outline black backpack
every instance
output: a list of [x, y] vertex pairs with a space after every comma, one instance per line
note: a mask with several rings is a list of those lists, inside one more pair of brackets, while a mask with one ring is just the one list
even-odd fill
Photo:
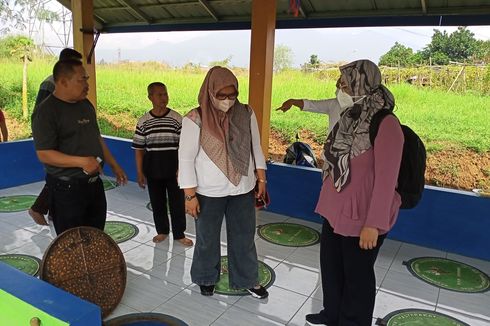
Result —
[[[403, 151], [396, 190], [400, 194], [402, 202], [400, 208], [405, 209], [410, 209], [415, 207], [421, 199], [424, 188], [425, 181], [426, 159], [426, 149], [421, 139], [412, 129], [405, 125], [401, 124], [401, 128], [404, 135], [404, 140]], [[381, 122], [386, 115], [395, 115], [391, 110], [383, 109], [375, 114], [372, 118], [369, 131], [370, 141], [373, 146]]]
[[309, 145], [305, 143], [299, 141], [299, 137], [300, 136], [296, 135], [296, 139], [297, 141], [292, 144], [287, 148], [285, 157], [284, 158], [284, 163], [291, 164], [308, 167], [317, 167], [317, 163], [315, 155], [313, 151]]

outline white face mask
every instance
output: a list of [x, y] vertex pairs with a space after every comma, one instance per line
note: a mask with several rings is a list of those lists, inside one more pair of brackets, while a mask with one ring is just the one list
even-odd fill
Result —
[[338, 89], [338, 91], [336, 95], [337, 101], [338, 101], [342, 111], [354, 105], [354, 102], [352, 96], [351, 96], [340, 89]]
[[356, 100], [354, 102], [354, 97], [346, 93], [340, 89], [337, 89], [336, 94], [337, 101], [338, 101], [342, 111], [353, 106], [357, 103], [363, 100], [366, 96], [361, 96]]
[[236, 100], [225, 99], [223, 100], [219, 100], [212, 96], [211, 95], [211, 99], [212, 103], [215, 107], [216, 108], [226, 113], [235, 103]]

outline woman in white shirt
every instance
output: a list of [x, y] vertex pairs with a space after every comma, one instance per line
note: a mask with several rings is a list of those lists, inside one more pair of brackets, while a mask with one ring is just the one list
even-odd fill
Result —
[[329, 117], [329, 122], [327, 134], [328, 135], [340, 118], [340, 113], [343, 111], [340, 106], [337, 98], [330, 99], [318, 100], [296, 99], [288, 99], [278, 108], [276, 110], [285, 112], [289, 110], [293, 105], [299, 108], [303, 111], [327, 114]]
[[[255, 234], [255, 196], [262, 196], [266, 191], [265, 160], [261, 149], [258, 126], [255, 115], [252, 109], [238, 101], [238, 81], [231, 71], [222, 67], [213, 67], [208, 72], [201, 87], [198, 99], [199, 107], [191, 111], [183, 118], [179, 149], [179, 169], [178, 176], [180, 188], [184, 189], [186, 212], [194, 217], [196, 222], [196, 242], [191, 270], [192, 281], [200, 286], [202, 295], [213, 295], [215, 285], [220, 277], [220, 233], [223, 217], [225, 217], [228, 243], [228, 266], [230, 287], [237, 289], [245, 289], [256, 298], [266, 298], [269, 294], [258, 282], [258, 262], [254, 240]], [[257, 182], [259, 191], [253, 193]]]

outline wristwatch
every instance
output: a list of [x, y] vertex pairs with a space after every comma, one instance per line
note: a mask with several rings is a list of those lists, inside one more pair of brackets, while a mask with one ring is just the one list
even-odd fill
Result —
[[185, 195], [185, 199], [186, 201], [190, 201], [194, 198], [196, 198], [196, 197], [195, 193], [194, 195]]

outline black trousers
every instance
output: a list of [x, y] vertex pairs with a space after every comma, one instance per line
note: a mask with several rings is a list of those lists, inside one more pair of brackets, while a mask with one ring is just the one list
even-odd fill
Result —
[[184, 232], [186, 228], [185, 203], [184, 192], [178, 186], [176, 178], [163, 179], [147, 178], [147, 183], [151, 205], [153, 212], [153, 216], [157, 234], [169, 234], [169, 219], [167, 209], [167, 192], [170, 211], [172, 228], [174, 239], [181, 239], [185, 237]]
[[321, 238], [320, 257], [324, 310], [320, 313], [324, 318], [326, 324], [330, 326], [371, 326], [376, 292], [376, 283], [374, 265], [380, 248], [386, 235], [379, 235], [376, 248], [369, 250], [359, 248], [359, 237], [347, 237], [334, 233], [332, 228], [325, 218]]
[[49, 202], [50, 212], [53, 217], [53, 221], [55, 230], [58, 235], [68, 229], [81, 226], [89, 226], [104, 230], [106, 218], [107, 208], [105, 193], [102, 181], [99, 177], [93, 182], [89, 183], [88, 178], [82, 179], [61, 180], [57, 178], [47, 175], [46, 179], [49, 192]]
[[31, 208], [32, 210], [39, 213], [43, 215], [47, 214], [49, 210], [49, 193], [46, 183]]

